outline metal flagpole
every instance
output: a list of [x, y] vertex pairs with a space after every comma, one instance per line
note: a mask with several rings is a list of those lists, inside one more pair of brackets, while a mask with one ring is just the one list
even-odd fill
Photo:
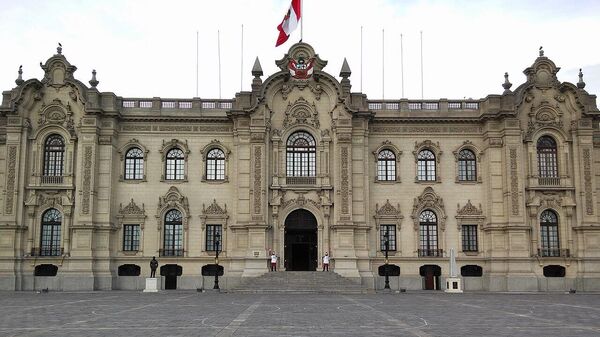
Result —
[[386, 99], [385, 98], [385, 48], [385, 44], [384, 29], [382, 29], [382, 100]]
[[361, 75], [360, 82], [360, 90], [362, 93], [363, 73], [363, 26], [361, 26], [360, 33], [360, 77]]
[[196, 50], [196, 97], [198, 97], [198, 86], [199, 60], [198, 62], [199, 56], [199, 33], [197, 29]]
[[218, 30], [218, 68], [219, 86], [219, 99], [221, 99], [221, 62], [220, 43], [220, 30]]
[[404, 85], [403, 66], [403, 34], [401, 34], [401, 72], [401, 85], [402, 93], [401, 97], [404, 98], [405, 98], [404, 93]]
[[243, 85], [243, 58], [244, 40], [244, 26], [242, 23], [241, 28], [241, 61], [240, 80], [240, 92], [242, 91]]
[[300, 43], [303, 39], [303, 27], [304, 15], [303, 2], [304, 1], [300, 0], [300, 16], [301, 32], [301, 36]]
[[420, 42], [421, 50], [421, 93], [422, 99], [424, 99], [424, 95], [423, 91], [424, 86], [423, 81], [423, 33], [424, 32], [420, 31], [420, 36], [421, 44]]

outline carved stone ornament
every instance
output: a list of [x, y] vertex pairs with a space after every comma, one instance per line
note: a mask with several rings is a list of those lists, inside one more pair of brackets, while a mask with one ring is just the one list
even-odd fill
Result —
[[540, 89], [547, 89], [560, 84], [558, 80], [556, 75], [560, 68], [555, 65], [551, 60], [541, 54], [536, 60], [532, 66], [527, 68], [524, 72], [527, 76], [527, 82], [532, 84], [536, 87]]
[[159, 201], [157, 209], [156, 217], [158, 224], [158, 230], [161, 230], [162, 218], [166, 211], [173, 208], [177, 209], [182, 212], [182, 220], [184, 228], [187, 230], [188, 226], [189, 210], [189, 206], [187, 197], [183, 196], [180, 192], [175, 186], [171, 186], [168, 191], [164, 196], [159, 196]]
[[304, 194], [299, 194], [297, 198], [295, 198], [285, 201], [281, 203], [281, 209], [284, 209], [291, 205], [295, 205], [299, 208], [306, 208], [306, 205], [309, 204], [313, 206], [318, 209], [321, 207], [320, 203], [311, 199], [309, 199], [305, 198]]
[[213, 203], [211, 203], [206, 209], [205, 204], [203, 204], [203, 209], [202, 213], [206, 215], [210, 214], [213, 215], [222, 215], [227, 214], [227, 206], [225, 203], [224, 208], [222, 208], [217, 204], [216, 199], [213, 199]]
[[149, 151], [146, 147], [142, 145], [138, 139], [134, 138], [132, 138], [123, 146], [118, 150], [119, 156], [122, 162], [125, 158], [126, 152], [133, 147], [136, 147], [140, 149], [144, 154], [145, 159]]
[[564, 128], [563, 122], [561, 118], [562, 117], [562, 113], [558, 107], [554, 107], [550, 105], [548, 101], [544, 101], [538, 106], [531, 106], [531, 112], [527, 115], [529, 116], [528, 127], [525, 135], [525, 139], [531, 140], [533, 135], [539, 130], [543, 128], [553, 128], [563, 130]]
[[285, 117], [283, 123], [284, 128], [287, 128], [291, 126], [300, 124], [303, 125], [309, 125], [314, 127], [318, 129], [320, 126], [320, 124], [316, 107], [314, 104], [310, 104], [302, 97], [301, 97], [293, 103], [289, 102], [285, 113]]
[[433, 152], [437, 163], [440, 163], [440, 158], [443, 153], [443, 152], [440, 147], [439, 142], [435, 142], [435, 143], [430, 140], [423, 140], [425, 141], [419, 143], [415, 141], [415, 147], [413, 153], [413, 154], [415, 158], [415, 162], [418, 162], [418, 156], [419, 152], [425, 149], [427, 149]]
[[203, 147], [201, 151], [202, 159], [204, 162], [206, 159], [206, 155], [207, 157], [208, 152], [214, 148], [218, 148], [222, 150], [224, 153], [226, 161], [228, 157], [231, 152], [231, 151], [222, 144], [222, 142], [216, 139], [213, 139], [213, 140]]
[[470, 200], [468, 200], [467, 205], [466, 203], [464, 207], [460, 208], [459, 204], [457, 204], [457, 208], [458, 208], [457, 212], [457, 216], [474, 216], [472, 215], [478, 216], [483, 214], [483, 212], [480, 203], [479, 208], [478, 208], [473, 205], [472, 204]]
[[165, 155], [167, 152], [169, 150], [176, 147], [180, 148], [186, 155], [187, 160], [187, 156], [190, 152], [188, 145], [187, 139], [183, 142], [177, 139], [170, 139], [172, 140], [168, 141], [163, 140], [162, 147], [160, 151], [163, 162], [165, 159]]
[[129, 215], [133, 215], [138, 216], [136, 215], [141, 215], [145, 216], [145, 208], [143, 203], [141, 208], [134, 202], [133, 198], [132, 198], [129, 204], [124, 207], [120, 204], [119, 214], [124, 216]]
[[75, 135], [75, 130], [71, 107], [68, 103], [65, 106], [60, 99], [54, 99], [51, 103], [47, 105], [43, 105], [39, 112], [38, 121], [39, 126], [51, 125], [55, 125], [60, 126], [66, 129], [70, 134], [73, 138]]
[[438, 224], [442, 230], [445, 230], [445, 221], [447, 217], [445, 212], [445, 208], [443, 203], [443, 199], [437, 195], [434, 191], [432, 187], [426, 187], [423, 192], [420, 196], [414, 199], [414, 203], [413, 210], [411, 217], [414, 223], [414, 228], [416, 231], [419, 227], [419, 218], [421, 212], [427, 209], [434, 211], [436, 213], [438, 220]]
[[390, 204], [389, 199], [387, 199], [385, 204], [381, 206], [381, 208], [380, 209], [377, 203], [376, 206], [376, 214], [379, 216], [392, 216], [396, 217], [401, 216], [401, 213], [399, 203], [396, 208]]

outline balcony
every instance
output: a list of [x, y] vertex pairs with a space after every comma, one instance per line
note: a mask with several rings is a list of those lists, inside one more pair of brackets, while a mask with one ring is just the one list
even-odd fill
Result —
[[293, 177], [288, 176], [287, 178], [286, 176], [286, 184], [289, 185], [315, 185], [316, 183], [316, 177]]
[[160, 249], [159, 252], [159, 256], [164, 257], [172, 257], [183, 256], [184, 254], [184, 249]]
[[538, 256], [543, 257], [570, 257], [570, 251], [569, 249], [549, 248], [538, 248]]
[[63, 184], [64, 181], [63, 176], [41, 176], [40, 179], [40, 183], [43, 185], [59, 185]]
[[418, 249], [418, 256], [421, 257], [443, 257], [443, 249]]
[[538, 177], [538, 185], [541, 186], [559, 186], [561, 185], [561, 181], [559, 177]]

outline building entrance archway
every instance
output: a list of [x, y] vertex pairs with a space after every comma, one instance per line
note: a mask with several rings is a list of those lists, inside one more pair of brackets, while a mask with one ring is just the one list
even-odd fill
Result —
[[318, 263], [317, 258], [317, 221], [313, 214], [306, 210], [300, 209], [292, 212], [288, 215], [285, 221], [284, 242], [284, 266], [286, 271], [315, 271]]

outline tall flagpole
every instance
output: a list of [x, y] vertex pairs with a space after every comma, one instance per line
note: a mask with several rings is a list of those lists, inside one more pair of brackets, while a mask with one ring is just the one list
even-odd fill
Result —
[[382, 29], [382, 100], [386, 99], [385, 98], [385, 42], [384, 29]]
[[300, 0], [300, 10], [301, 16], [300, 20], [301, 28], [301, 37], [300, 41], [304, 40], [303, 39], [303, 30], [304, 14], [305, 16], [302, 0]]
[[401, 87], [402, 93], [401, 97], [404, 98], [405, 98], [404, 93], [404, 86], [403, 61], [403, 34], [401, 34], [401, 55]]
[[361, 93], [363, 91], [362, 87], [363, 79], [363, 26], [361, 26], [360, 33], [360, 89]]
[[242, 23], [241, 28], [241, 59], [240, 78], [240, 92], [242, 91], [243, 85], [243, 59], [244, 39], [244, 26]]
[[421, 94], [423, 100], [424, 98], [424, 93], [423, 87], [424, 89], [423, 78], [423, 33], [424, 32], [420, 31], [421, 43], [420, 42], [421, 50]]
[[199, 37], [199, 33], [197, 29], [196, 48], [197, 46], [196, 51], [196, 97], [198, 97], [198, 86], [199, 60], [198, 62], [199, 56]]
[[220, 42], [220, 30], [218, 30], [218, 67], [219, 85], [219, 99], [221, 99], [221, 61]]

